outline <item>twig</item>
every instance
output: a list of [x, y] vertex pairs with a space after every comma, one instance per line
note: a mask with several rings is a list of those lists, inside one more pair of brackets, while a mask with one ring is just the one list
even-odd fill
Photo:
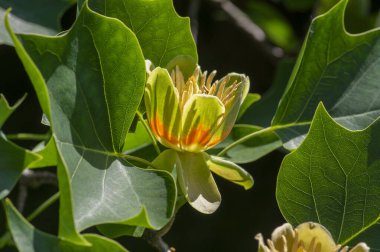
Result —
[[191, 25], [191, 29], [192, 33], [195, 43], [197, 43], [198, 37], [198, 31], [199, 27], [198, 16], [201, 3], [201, 0], [190, 0], [190, 2], [188, 14], [190, 18]]
[[19, 133], [17, 134], [10, 134], [6, 135], [7, 139], [12, 140], [29, 140], [38, 141], [49, 140], [50, 135], [49, 133], [45, 134], [41, 134], [27, 133]]
[[19, 185], [19, 190], [17, 204], [17, 209], [21, 212], [24, 210], [25, 204], [28, 194], [28, 188], [37, 188], [41, 186], [42, 185], [49, 185], [58, 186], [57, 179], [56, 175], [53, 173], [45, 171], [40, 172], [36, 172], [26, 169], [22, 174]]
[[44, 202], [28, 216], [27, 219], [29, 221], [31, 221], [36, 217], [42, 212], [48, 208], [59, 199], [60, 195], [60, 192], [57, 192]]
[[239, 27], [243, 31], [249, 35], [268, 55], [273, 61], [276, 61], [285, 55], [281, 48], [270, 45], [266, 40], [266, 36], [263, 30], [257, 25], [241, 10], [229, 0], [209, 0], [217, 5], [234, 21], [235, 25]]
[[146, 229], [143, 235], [143, 238], [154, 248], [159, 252], [173, 252], [177, 251], [172, 247], [169, 247], [168, 245], [162, 238], [171, 228], [174, 222], [174, 217], [172, 217], [172, 218], [168, 224], [158, 231]]

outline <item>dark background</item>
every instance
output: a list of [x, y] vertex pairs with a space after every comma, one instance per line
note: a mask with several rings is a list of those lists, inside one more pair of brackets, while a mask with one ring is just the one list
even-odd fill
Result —
[[[254, 176], [255, 184], [253, 188], [247, 191], [225, 180], [215, 177], [223, 199], [220, 208], [212, 215], [201, 214], [186, 205], [178, 212], [173, 226], [169, 233], [164, 237], [168, 244], [176, 248], [178, 252], [198, 251], [223, 252], [232, 251], [241, 252], [256, 251], [257, 244], [254, 238], [259, 231], [268, 237], [273, 229], [284, 222], [275, 200], [275, 187], [277, 173], [285, 153], [280, 151], [276, 151], [259, 160], [243, 166]], [[251, 91], [263, 94], [271, 86], [279, 61], [271, 59], [249, 35], [236, 26], [226, 14], [213, 1], [201, 0], [199, 9], [193, 19], [197, 25], [198, 36], [197, 43], [200, 64], [202, 68], [210, 70], [217, 69], [220, 75], [233, 71], [247, 74], [251, 80]], [[31, 132], [38, 133], [46, 132], [47, 128], [40, 123], [42, 113], [37, 101], [33, 88], [13, 48], [6, 46], [0, 46], [0, 91], [12, 104], [27, 92], [29, 96], [7, 122], [3, 129], [5, 133]], [[285, 58], [290, 59], [295, 58], [315, 12], [318, 2], [311, 0], [309, 7], [297, 8], [291, 8], [282, 1], [239, 0], [233, 2], [239, 7], [250, 15], [256, 15], [249, 7], [252, 2], [265, 2], [281, 13], [293, 29], [296, 38], [296, 42], [291, 50], [285, 50]], [[23, 214], [27, 215], [57, 190], [54, 186], [43, 185], [37, 188], [30, 188], [25, 209]], [[56, 233], [58, 221], [58, 202], [32, 221], [33, 225], [46, 232]], [[117, 240], [125, 245], [130, 251], [154, 251], [141, 239], [123, 237]], [[174, 0], [175, 6], [180, 15], [188, 16], [191, 9], [191, 0]], [[76, 7], [74, 6], [62, 17], [62, 25], [64, 29], [68, 29], [74, 20]], [[359, 32], [370, 27], [347, 22], [349, 32]], [[0, 209], [0, 236], [4, 232], [5, 224], [3, 209]], [[371, 6], [370, 13], [376, 13], [380, 6], [380, 1], [373, 0]], [[10, 197], [16, 203], [18, 194], [16, 186]], [[22, 145], [31, 148], [36, 143], [30, 142], [21, 142]]]

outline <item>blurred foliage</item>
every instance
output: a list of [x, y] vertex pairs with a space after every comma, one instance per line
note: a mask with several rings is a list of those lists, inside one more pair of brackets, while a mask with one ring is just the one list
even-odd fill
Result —
[[247, 9], [247, 13], [254, 22], [261, 27], [266, 34], [268, 38], [268, 40], [282, 48], [287, 51], [294, 51], [298, 46], [298, 42], [293, 28], [289, 22], [283, 14], [274, 6], [270, 4], [265, 2], [260, 2], [252, 1], [248, 3]]

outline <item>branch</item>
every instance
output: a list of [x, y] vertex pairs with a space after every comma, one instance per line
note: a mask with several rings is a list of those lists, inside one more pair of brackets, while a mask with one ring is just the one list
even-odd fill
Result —
[[168, 246], [168, 245], [162, 238], [171, 228], [174, 222], [174, 217], [172, 217], [172, 218], [168, 224], [158, 231], [146, 229], [143, 235], [143, 237], [148, 243], [149, 244], [159, 252], [176, 252], [175, 248], [171, 247]]
[[58, 186], [57, 179], [56, 175], [53, 173], [45, 171], [37, 172], [27, 169], [23, 171], [22, 176], [20, 180], [19, 186], [19, 190], [17, 204], [17, 209], [21, 212], [23, 211], [28, 194], [28, 188], [37, 188], [41, 186], [42, 185], [52, 185], [56, 187]]
[[264, 31], [249, 18], [248, 15], [241, 10], [229, 0], [209, 0], [213, 3], [217, 5], [234, 21], [235, 25], [251, 37], [253, 41], [255, 41], [272, 60], [276, 61], [284, 56], [284, 52], [281, 48], [270, 45], [267, 41]]

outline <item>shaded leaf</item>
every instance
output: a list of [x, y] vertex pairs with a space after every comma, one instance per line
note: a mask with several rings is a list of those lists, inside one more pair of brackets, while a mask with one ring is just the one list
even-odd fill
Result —
[[27, 168], [40, 168], [52, 166], [57, 166], [57, 150], [55, 142], [53, 136], [46, 144], [43, 142], [41, 143], [33, 149], [33, 152], [40, 156], [42, 160], [35, 162]]
[[76, 2], [75, 0], [2, 0], [0, 3], [0, 44], [14, 45], [6, 30], [3, 22], [5, 13], [8, 8], [12, 8], [12, 15], [10, 15], [10, 21], [15, 32], [20, 33], [31, 33], [49, 35], [56, 35], [61, 29], [60, 20], [66, 10]]
[[65, 252], [69, 251], [84, 252], [101, 252], [105, 251], [114, 252], [127, 252], [127, 250], [114, 241], [98, 235], [92, 234], [85, 234], [84, 236], [90, 243], [89, 247], [79, 246], [54, 236], [35, 229], [15, 208], [9, 200], [4, 203], [9, 227], [17, 247], [20, 252]]
[[5, 122], [13, 112], [13, 111], [17, 109], [18, 106], [22, 103], [26, 96], [25, 96], [17, 101], [13, 106], [10, 106], [8, 102], [4, 96], [2, 95], [4, 94], [0, 94], [0, 128], [2, 127]]
[[101, 224], [103, 225], [98, 225], [97, 228], [102, 234], [108, 237], [113, 239], [116, 238], [123, 236], [127, 236], [140, 237], [143, 235], [145, 228], [137, 226], [131, 226], [120, 224]]
[[[176, 192], [174, 182], [170, 174], [160, 171], [144, 170], [130, 164], [121, 153], [129, 129], [142, 98], [145, 84], [145, 62], [136, 37], [124, 24], [115, 19], [102, 16], [92, 11], [85, 5], [71, 30], [62, 37], [45, 37], [34, 35], [23, 35], [18, 38], [12, 34], [18, 52], [39, 96], [44, 111], [50, 122], [61, 162], [58, 166], [59, 182], [61, 191], [60, 236], [79, 242], [78, 232], [88, 227], [103, 223], [121, 223], [145, 226], [151, 228], [161, 228], [172, 216]], [[40, 76], [36, 80], [33, 76]]]
[[21, 175], [24, 169], [31, 165], [35, 161], [41, 158], [40, 157], [6, 140], [0, 135], [0, 158], [1, 162], [0, 167], [0, 199], [1, 199], [8, 195], [17, 182]]
[[[0, 161], [1, 159], [0, 168], [0, 199], [5, 198], [16, 184], [24, 169], [31, 165], [36, 161], [40, 159], [39, 155], [34, 154], [29, 151], [22, 148], [10, 142], [3, 137], [0, 131]], [[10, 107], [4, 96], [0, 94], [0, 129], [6, 120], [12, 113], [21, 103], [24, 98], [20, 100], [14, 105]]]
[[[283, 126], [291, 129], [278, 131], [283, 141], [300, 137], [297, 142], [289, 143], [292, 147], [297, 147], [304, 137], [318, 103], [322, 100], [330, 115], [338, 122], [347, 128], [355, 130], [365, 128], [380, 116], [380, 81], [379, 83], [380, 73], [377, 69], [380, 67], [380, 42], [380, 30], [375, 30], [359, 35], [351, 35], [346, 32], [343, 24], [345, 7], [348, 0], [343, 0], [328, 12], [313, 21], [289, 83], [272, 123], [273, 126]], [[299, 125], [307, 125], [300, 129], [290, 127]]]
[[[345, 17], [346, 28], [349, 32], [358, 33], [374, 28], [376, 25], [377, 18], [379, 13], [372, 13], [371, 8], [371, 0], [349, 0], [346, 10], [346, 19]], [[317, 14], [323, 14], [340, 1], [338, 0], [321, 0], [317, 10]]]
[[[235, 146], [227, 151], [227, 153], [222, 157], [235, 163], [243, 164], [255, 161], [282, 146], [282, 143], [278, 136], [273, 132], [266, 132], [257, 135], [242, 143]], [[214, 148], [208, 152], [216, 155], [226, 147], [244, 137], [255, 132], [262, 130], [262, 128], [257, 126], [251, 125], [236, 124], [232, 130], [230, 134], [222, 143], [218, 145]]]
[[318, 222], [327, 228], [338, 243], [344, 244], [376, 222], [380, 215], [380, 186], [378, 182], [380, 178], [380, 124], [379, 120], [363, 131], [350, 131], [336, 123], [321, 104], [317, 110], [307, 137], [300, 147], [292, 153], [285, 157], [278, 176], [276, 195], [280, 209], [287, 221], [294, 225], [309, 221]]

